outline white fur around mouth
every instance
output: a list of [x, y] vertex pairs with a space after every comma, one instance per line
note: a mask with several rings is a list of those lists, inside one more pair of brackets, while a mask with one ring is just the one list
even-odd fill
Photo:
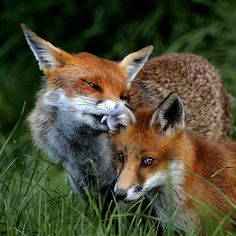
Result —
[[158, 171], [150, 178], [143, 183], [142, 187], [138, 192], [137, 189], [137, 185], [135, 185], [131, 187], [127, 190], [127, 195], [124, 201], [125, 202], [130, 202], [128, 203], [134, 202], [138, 200], [145, 195], [150, 191], [166, 185], [168, 181], [168, 178], [172, 178], [173, 187], [179, 191], [181, 191], [181, 187], [183, 182], [184, 174], [184, 167], [183, 163], [180, 163], [176, 161], [172, 161], [170, 164], [170, 173], [167, 171]]
[[137, 192], [136, 188], [138, 187], [136, 186], [132, 186], [132, 187], [128, 189], [127, 194], [127, 196], [124, 201], [131, 202], [129, 203], [137, 201], [146, 194], [145, 193], [145, 192], [143, 188], [141, 188], [141, 190]]

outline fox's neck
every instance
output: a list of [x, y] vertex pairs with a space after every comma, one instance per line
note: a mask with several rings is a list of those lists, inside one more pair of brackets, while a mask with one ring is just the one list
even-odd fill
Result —
[[[156, 213], [159, 217], [163, 218], [163, 221], [172, 222], [186, 231], [190, 229], [194, 230], [199, 223], [199, 219], [195, 211], [194, 214], [195, 205], [191, 198], [196, 197], [202, 201], [211, 204], [215, 207], [224, 208], [225, 201], [217, 191], [212, 200], [212, 190], [211, 185], [207, 185], [205, 181], [210, 182], [216, 186], [220, 185], [223, 189], [227, 189], [224, 184], [227, 180], [228, 176], [234, 176], [232, 171], [229, 175], [229, 172], [233, 170], [233, 168], [226, 169], [219, 174], [213, 177], [222, 167], [227, 166], [231, 167], [235, 166], [235, 159], [231, 160], [230, 156], [235, 157], [236, 153], [236, 147], [234, 143], [218, 144], [206, 139], [199, 137], [185, 130], [184, 134], [178, 144], [175, 144], [177, 148], [174, 162], [178, 162], [178, 166], [184, 166], [180, 172], [175, 172], [176, 168], [170, 168], [170, 182], [166, 181], [166, 184], [155, 189], [148, 193], [149, 199], [154, 201], [154, 205]], [[231, 190], [232, 200], [236, 194]], [[233, 181], [232, 177], [229, 180]]]
[[[163, 222], [169, 222], [174, 224], [181, 229], [184, 230], [190, 229], [194, 230], [195, 227], [193, 222], [195, 222], [194, 217], [192, 213], [186, 210], [184, 205], [187, 198], [184, 187], [184, 183], [187, 177], [186, 173], [189, 169], [188, 163], [191, 163], [195, 157], [194, 145], [193, 145], [191, 137], [189, 135], [188, 131], [183, 130], [179, 137], [180, 137], [178, 145], [175, 142], [176, 148], [175, 153], [173, 159], [170, 161], [168, 169], [169, 169], [166, 174], [167, 175], [165, 184], [154, 189], [148, 192], [147, 197], [154, 202], [154, 206], [156, 213], [158, 217], [162, 218]], [[166, 224], [164, 223], [163, 225], [165, 228]]]
[[188, 230], [194, 230], [195, 226], [194, 225], [194, 218], [192, 214], [184, 209], [184, 203], [186, 199], [186, 196], [184, 192], [183, 187], [181, 182], [177, 183], [174, 179], [175, 177], [173, 176], [172, 180], [166, 185], [152, 190], [148, 192], [147, 196], [153, 203], [154, 209], [158, 218], [159, 218], [164, 229], [167, 225], [169, 223], [174, 225], [180, 229], [185, 231]]

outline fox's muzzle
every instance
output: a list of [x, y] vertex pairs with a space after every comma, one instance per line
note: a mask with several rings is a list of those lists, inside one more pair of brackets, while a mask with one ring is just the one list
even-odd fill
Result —
[[116, 190], [115, 194], [117, 201], [124, 201], [127, 196], [127, 194], [126, 190], [122, 189], [117, 189], [119, 190]]

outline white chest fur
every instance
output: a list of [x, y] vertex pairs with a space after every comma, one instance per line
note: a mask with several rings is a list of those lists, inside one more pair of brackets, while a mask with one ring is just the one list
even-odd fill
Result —
[[150, 201], [152, 201], [156, 214], [162, 225], [164, 229], [169, 225], [173, 225], [179, 229], [184, 231], [189, 230], [194, 231], [194, 217], [192, 213], [186, 210], [184, 206], [186, 198], [186, 195], [183, 190], [184, 174], [184, 164], [174, 161], [170, 165], [169, 170], [167, 171], [158, 172], [146, 183], [146, 187], [150, 189], [146, 195]]

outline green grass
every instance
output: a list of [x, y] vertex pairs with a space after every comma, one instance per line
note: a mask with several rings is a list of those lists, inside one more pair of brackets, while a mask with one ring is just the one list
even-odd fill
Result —
[[[129, 210], [125, 210], [118, 205], [114, 199], [110, 202], [105, 202], [104, 197], [99, 194], [95, 189], [88, 192], [88, 200], [84, 201], [78, 193], [73, 193], [68, 184], [66, 174], [61, 167], [49, 161], [45, 155], [32, 146], [30, 142], [23, 145], [19, 145], [14, 141], [13, 137], [21, 121], [19, 120], [12, 132], [2, 144], [0, 152], [0, 235], [54, 235], [58, 236], [77, 235], [120, 235], [128, 236], [145, 235], [152, 236], [156, 235], [162, 220], [157, 218], [151, 214], [151, 207], [148, 211], [143, 211], [142, 200]], [[202, 202], [198, 202], [203, 209], [203, 225], [207, 235], [235, 235], [224, 230], [224, 225], [228, 220], [226, 215], [219, 222], [215, 222], [206, 215], [213, 210]], [[190, 231], [185, 234], [179, 229], [173, 226], [174, 218], [168, 224], [167, 230], [162, 234], [166, 236], [177, 235], [200, 235], [201, 232], [194, 233]], [[105, 206], [106, 212], [101, 213]]]
[[[107, 206], [107, 213], [103, 218], [101, 213], [104, 203], [104, 199], [102, 195], [97, 195], [95, 191], [90, 192], [86, 202], [77, 194], [73, 193], [68, 186], [65, 174], [60, 167], [55, 165], [44, 159], [42, 154], [36, 153], [28, 147], [20, 147], [29, 154], [14, 155], [16, 150], [8, 154], [5, 151], [1, 157], [0, 196], [0, 235], [115, 235], [117, 231], [119, 235], [155, 235], [155, 231], [153, 219], [147, 220], [142, 225], [143, 217], [138, 209], [135, 214], [127, 212], [122, 212], [122, 209]], [[127, 220], [133, 215], [131, 223]], [[51, 180], [57, 178], [57, 181]], [[113, 226], [117, 223], [117, 227]]]
[[[119, 235], [156, 235], [156, 229], [155, 220], [149, 215], [144, 215], [138, 207], [136, 214], [129, 212], [123, 212], [119, 207], [111, 208], [109, 215], [101, 218], [102, 196], [98, 196], [94, 193], [90, 193], [91, 197], [85, 202], [79, 195], [72, 193], [67, 181], [66, 173], [58, 166], [50, 162], [45, 155], [32, 146], [27, 128], [25, 124], [25, 117], [32, 108], [36, 93], [39, 88], [41, 73], [20, 29], [20, 22], [28, 24], [34, 31], [57, 46], [70, 52], [87, 51], [102, 57], [119, 60], [127, 54], [150, 44], [155, 46], [152, 56], [173, 52], [189, 52], [202, 55], [215, 65], [222, 77], [222, 81], [226, 90], [236, 97], [236, 27], [235, 0], [197, 0], [181, 1], [177, 0], [165, 1], [147, 0], [139, 4], [133, 0], [94, 1], [90, 0], [82, 3], [74, 0], [67, 1], [47, 0], [49, 1], [27, 0], [15, 1], [3, 0], [0, 4], [0, 21], [1, 25], [0, 36], [0, 159], [0, 235], [114, 235], [117, 231]], [[218, 225], [206, 217], [204, 224], [208, 235], [228, 235], [223, 229], [224, 218]], [[12, 132], [21, 111], [24, 102], [26, 102], [25, 111], [16, 129]], [[233, 110], [234, 120], [234, 139], [236, 139], [236, 102]], [[178, 231], [170, 225], [164, 235], [173, 235], [173, 230]], [[187, 235], [192, 235], [190, 231]]]
[[[1, 169], [0, 200], [0, 235], [127, 235], [155, 235], [159, 226], [156, 222], [156, 218], [150, 215], [143, 215], [140, 206], [136, 207], [134, 211], [125, 212], [119, 207], [107, 207], [108, 211], [106, 215], [102, 217], [103, 196], [97, 195], [96, 192], [90, 192], [88, 201], [85, 202], [79, 195], [72, 192], [67, 186], [67, 182], [64, 174], [61, 169], [48, 161], [44, 161], [42, 156], [32, 152], [30, 157], [28, 152], [28, 155], [20, 155], [14, 158], [8, 158], [8, 162], [4, 163], [5, 169]], [[208, 235], [235, 235], [226, 232], [223, 227], [225, 222], [225, 217], [220, 223], [216, 223], [210, 220], [204, 221], [206, 231]], [[174, 227], [170, 224], [164, 235], [173, 235], [175, 231], [178, 235], [182, 235], [180, 230]], [[59, 182], [57, 184], [48, 178], [58, 178]], [[200, 235], [200, 233], [187, 232], [186, 235]], [[22, 166], [21, 171], [19, 171], [18, 165]]]

